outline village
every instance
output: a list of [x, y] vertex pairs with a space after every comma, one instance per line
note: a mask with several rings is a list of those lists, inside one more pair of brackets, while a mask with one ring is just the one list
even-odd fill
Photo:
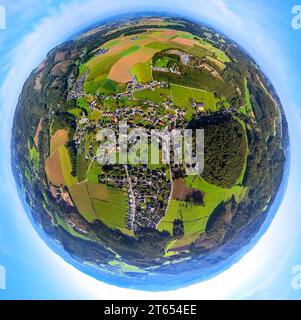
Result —
[[[168, 84], [160, 81], [152, 81], [145, 84], [139, 83], [134, 76], [133, 80], [127, 84], [126, 91], [112, 95], [110, 97], [102, 95], [96, 97], [90, 102], [89, 107], [92, 111], [96, 111], [101, 113], [101, 118], [97, 121], [92, 120], [83, 112], [82, 117], [77, 120], [77, 126], [74, 140], [79, 154], [84, 154], [87, 161], [96, 161], [101, 162], [94, 147], [96, 142], [90, 142], [87, 154], [86, 142], [87, 132], [92, 132], [95, 136], [98, 131], [106, 128], [118, 133], [120, 121], [126, 122], [129, 128], [129, 141], [131, 138], [132, 129], [141, 127], [145, 129], [146, 133], [150, 135], [152, 129], [166, 129], [170, 131], [176, 128], [181, 128], [185, 127], [185, 110], [176, 107], [170, 99], [162, 99], [162, 104], [159, 105], [152, 101], [143, 100], [141, 106], [141, 101], [135, 98], [135, 93], [147, 90], [155, 91], [156, 89], [160, 89], [168, 88]], [[125, 222], [130, 230], [136, 230], [141, 226], [152, 228], [156, 228], [158, 224], [165, 215], [171, 195], [172, 183], [171, 181], [172, 175], [179, 175], [182, 170], [179, 166], [174, 167], [174, 171], [167, 166], [161, 165], [157, 168], [152, 168], [146, 164], [139, 165], [107, 165], [102, 167], [102, 174], [99, 175], [99, 183], [100, 183], [127, 190], [128, 196], [129, 213]], [[110, 98], [116, 101], [126, 98], [131, 101], [137, 101], [137, 103], [129, 108], [122, 107], [118, 107], [113, 110], [105, 110], [104, 104], [105, 100]], [[76, 81], [73, 88], [69, 93], [68, 99], [78, 99], [85, 96], [83, 87], [87, 74], [85, 74]], [[112, 145], [112, 152], [119, 152], [119, 147], [124, 143], [120, 140], [117, 144], [117, 149]]]
[[[132, 81], [128, 82], [124, 91], [108, 95], [102, 94], [95, 96], [85, 93], [84, 85], [89, 73], [85, 73], [74, 82], [73, 89], [69, 91], [68, 99], [79, 99], [87, 97], [89, 102], [88, 107], [92, 112], [99, 112], [99, 120], [92, 119], [84, 109], [81, 116], [77, 120], [77, 126], [74, 140], [79, 154], [84, 154], [86, 161], [104, 163], [97, 152], [99, 144], [96, 140], [96, 133], [102, 129], [108, 129], [118, 133], [120, 122], [124, 122], [128, 124], [129, 136], [130, 141], [135, 128], [143, 128], [150, 137], [151, 129], [170, 130], [178, 128], [185, 128], [187, 124], [186, 110], [175, 105], [171, 97], [160, 94], [160, 105], [146, 95], [143, 99], [137, 98], [137, 93], [149, 92], [154, 93], [158, 90], [169, 90], [169, 84], [163, 81], [152, 80], [146, 83], [140, 83], [134, 75]], [[99, 183], [110, 185], [116, 188], [127, 190], [129, 211], [125, 223], [129, 230], [136, 230], [141, 226], [155, 229], [165, 215], [172, 196], [172, 179], [185, 176], [185, 169], [184, 165], [159, 166], [151, 168], [148, 164], [131, 165], [127, 164], [109, 164], [102, 166], [102, 172], [97, 179]], [[189, 102], [197, 117], [206, 114], [204, 102], [192, 99]], [[117, 143], [106, 147], [109, 153], [119, 154], [121, 146], [128, 142], [120, 140], [117, 133]], [[177, 74], [178, 70], [174, 67], [168, 68], [163, 68], [152, 66], [153, 71], [159, 71]], [[192, 59], [191, 55], [183, 53], [179, 55], [183, 64], [187, 65]], [[93, 133], [94, 137], [87, 147], [87, 132]], [[232, 113], [232, 108], [221, 110], [221, 113]], [[106, 53], [105, 49], [100, 49], [97, 54], [101, 55]], [[176, 50], [171, 53], [180, 54]]]

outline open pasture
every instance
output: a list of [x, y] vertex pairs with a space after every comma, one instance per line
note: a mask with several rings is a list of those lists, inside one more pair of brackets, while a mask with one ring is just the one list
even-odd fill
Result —
[[[127, 217], [129, 208], [128, 207], [128, 199], [127, 195], [123, 190], [115, 188], [108, 187], [105, 192], [105, 196], [108, 196], [106, 201], [98, 199], [94, 199], [92, 200], [95, 210], [98, 219], [109, 226], [116, 229], [120, 229], [122, 231], [126, 229]], [[102, 193], [102, 197], [104, 200], [104, 193]]]
[[171, 41], [175, 42], [179, 44], [191, 47], [193, 47], [193, 46], [198, 44], [198, 42], [196, 40], [188, 38], [181, 37], [177, 37], [171, 40]]
[[173, 221], [176, 219], [181, 219], [184, 223], [185, 236], [197, 233], [200, 233], [204, 231], [210, 215], [217, 206], [223, 201], [229, 201], [233, 194], [238, 202], [245, 196], [246, 188], [241, 186], [237, 186], [227, 189], [216, 186], [207, 182], [199, 176], [187, 176], [185, 180], [186, 187], [200, 190], [204, 195], [204, 206], [199, 206], [188, 204], [183, 201], [171, 200], [170, 205], [165, 216], [158, 225], [158, 231], [166, 230], [172, 233], [173, 227]]
[[138, 63], [132, 67], [130, 71], [132, 75], [136, 77], [138, 82], [145, 83], [152, 81], [152, 76], [151, 63], [152, 62], [148, 61], [144, 63], [142, 62]]
[[71, 163], [68, 149], [64, 146], [63, 146], [59, 148], [59, 150], [60, 162], [64, 178], [65, 182], [65, 184], [69, 187], [71, 187], [77, 183], [77, 178], [76, 178], [71, 174], [72, 170], [72, 166]]
[[94, 208], [92, 204], [88, 190], [87, 184], [86, 182], [82, 182], [70, 188], [69, 189], [72, 199], [81, 215], [90, 223], [94, 222], [97, 218]]

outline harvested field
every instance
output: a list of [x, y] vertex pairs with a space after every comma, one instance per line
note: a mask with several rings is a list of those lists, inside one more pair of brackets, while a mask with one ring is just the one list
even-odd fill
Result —
[[157, 50], [149, 48], [144, 47], [135, 52], [124, 57], [114, 64], [109, 74], [109, 78], [117, 82], [129, 82], [132, 80], [132, 76], [130, 70], [132, 67], [138, 63], [143, 62], [147, 62], [157, 51]]
[[54, 135], [51, 138], [50, 145], [51, 153], [55, 152], [56, 151], [62, 146], [63, 146], [67, 143], [68, 139], [68, 133], [66, 130], [62, 129], [57, 131], [56, 131]]
[[146, 46], [154, 41], [152, 40], [154, 39], [147, 38], [143, 38], [138, 40], [136, 41], [138, 42], [133, 42], [136, 44], [142, 47]]
[[168, 30], [164, 30], [152, 32], [150, 35], [151, 38], [155, 40], [160, 42], [164, 42], [168, 40], [169, 40], [176, 35], [176, 30], [172, 30], [170, 29]]
[[172, 196], [174, 200], [182, 201], [186, 201], [193, 195], [197, 196], [198, 195], [200, 199], [199, 200], [200, 202], [204, 202], [203, 201], [204, 196], [202, 192], [198, 189], [191, 188], [186, 186], [185, 181], [184, 179], [178, 179], [173, 181], [173, 192]]
[[60, 155], [59, 150], [57, 150], [49, 157], [45, 160], [45, 171], [47, 176], [48, 182], [54, 184], [52, 185], [58, 186], [65, 185], [65, 181], [61, 165], [60, 159]]
[[132, 46], [132, 43], [127, 39], [121, 39], [119, 43], [111, 47], [106, 55], [108, 54], [113, 55], [118, 54], [128, 49]]
[[179, 37], [177, 37], [173, 39], [170, 41], [176, 42], [176, 43], [192, 47], [195, 45], [199, 44], [198, 43], [196, 40], [192, 39], [185, 38]]
[[39, 122], [39, 124], [36, 131], [34, 138], [34, 142], [36, 147], [38, 148], [39, 144], [39, 136], [42, 130], [43, 126], [42, 127], [43, 119], [42, 117]]
[[109, 197], [108, 189], [106, 185], [104, 184], [102, 184], [88, 183], [88, 188], [91, 199], [95, 199], [103, 201], [108, 201]]

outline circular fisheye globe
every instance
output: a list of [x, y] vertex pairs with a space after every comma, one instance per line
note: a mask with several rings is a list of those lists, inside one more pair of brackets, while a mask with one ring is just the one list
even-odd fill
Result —
[[24, 85], [15, 114], [12, 132], [12, 166], [19, 192], [29, 215], [47, 244], [67, 261], [80, 270], [100, 280], [120, 286], [149, 290], [165, 290], [182, 287], [211, 277], [227, 268], [250, 248], [250, 243], [262, 235], [264, 222], [271, 220], [277, 210], [284, 188], [288, 142], [287, 124], [280, 101], [271, 83], [251, 57], [234, 42], [210, 27], [182, 18], [166, 16], [149, 16], [145, 14], [108, 20], [53, 49], [44, 60], [31, 74]]

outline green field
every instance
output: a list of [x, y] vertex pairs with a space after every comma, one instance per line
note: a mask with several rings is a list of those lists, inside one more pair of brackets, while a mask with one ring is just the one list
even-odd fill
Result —
[[194, 112], [196, 111], [194, 105], [193, 107], [193, 102], [200, 103], [204, 103], [204, 108], [206, 112], [213, 112], [218, 110], [217, 101], [213, 93], [204, 90], [191, 88], [172, 84], [170, 88], [157, 88], [154, 90], [149, 89], [138, 91], [134, 93], [134, 98], [138, 99], [151, 101], [159, 105], [166, 99], [172, 99], [175, 106], [185, 109], [186, 115], [187, 120], [190, 120]]
[[130, 230], [126, 230], [126, 225], [129, 207], [128, 209], [128, 201], [127, 194], [123, 191], [119, 189], [115, 188], [107, 187], [107, 201], [97, 200], [99, 199], [93, 199], [92, 202], [95, 209], [96, 214], [97, 218], [107, 225], [112, 228], [119, 229], [127, 233]]
[[250, 94], [248, 86], [248, 81], [246, 77], [244, 79], [245, 97], [245, 104], [239, 108], [240, 113], [247, 117], [248, 115], [253, 114], [253, 108], [252, 106]]
[[82, 109], [78, 108], [73, 108], [75, 109], [68, 110], [69, 113], [73, 115], [78, 119], [81, 118], [83, 112]]
[[222, 96], [219, 100], [221, 104], [221, 108], [222, 107], [227, 109], [231, 107], [230, 103], [227, 101], [226, 97]]
[[85, 97], [81, 97], [83, 98], [78, 98], [77, 101], [77, 106], [85, 110], [88, 115], [91, 113], [91, 110], [89, 106]]
[[151, 63], [149, 60], [148, 62], [136, 64], [132, 69], [131, 67], [131, 74], [135, 76], [136, 76], [137, 80], [142, 83], [146, 83], [152, 81], [152, 76]]
[[170, 243], [168, 245], [165, 250], [166, 250], [166, 256], [173, 255], [179, 253], [179, 252], [172, 251], [177, 248], [180, 248], [188, 246], [192, 243], [200, 238], [200, 234], [198, 231], [197, 233], [189, 235], [187, 235], [180, 239], [174, 240]]
[[177, 36], [178, 36], [185, 39], [193, 39], [194, 37], [194, 35], [181, 31], [179, 31], [177, 32]]
[[113, 81], [109, 79], [103, 79], [97, 82], [98, 86], [97, 93], [100, 94], [108, 95], [117, 93], [118, 91], [118, 84]]
[[210, 52], [204, 48], [203, 48], [199, 46], [194, 45], [193, 47], [189, 48], [186, 50], [184, 51], [188, 51], [187, 52], [196, 56], [199, 58], [203, 58], [209, 54], [210, 54]]
[[97, 217], [92, 204], [89, 194], [87, 184], [86, 182], [82, 182], [70, 188], [69, 189], [72, 199], [81, 215], [89, 222], [91, 223], [97, 219]]
[[107, 75], [109, 72], [111, 68], [120, 58], [118, 55], [107, 55], [103, 56], [98, 56], [93, 58], [87, 62], [87, 66], [90, 72], [88, 77], [87, 80], [93, 80], [97, 78], [101, 75]]
[[101, 117], [102, 115], [100, 111], [94, 110], [89, 117], [89, 120], [94, 121], [98, 121]]
[[244, 81], [245, 88], [245, 92], [246, 106], [245, 104], [246, 111], [248, 114], [251, 113], [253, 113], [253, 110], [251, 100], [250, 93], [249, 91], [247, 78], [245, 78]]
[[77, 178], [71, 175], [72, 169], [72, 167], [68, 150], [65, 146], [61, 146], [59, 149], [60, 160], [63, 174], [65, 182], [68, 187], [70, 187], [74, 186], [77, 182]]
[[61, 218], [56, 214], [56, 218], [58, 225], [62, 227], [62, 228], [73, 236], [84, 240], [91, 240], [90, 238], [83, 235], [75, 230], [70, 226]]
[[138, 46], [134, 46], [126, 50], [119, 54], [119, 55], [121, 58], [126, 56], [140, 49], [140, 47]]
[[167, 68], [169, 63], [170, 63], [171, 59], [168, 57], [164, 57], [160, 59], [158, 59], [155, 63], [155, 67], [166, 68]]
[[199, 39], [200, 45], [201, 46], [213, 54], [213, 57], [217, 59], [223, 63], [226, 63], [231, 62], [230, 58], [227, 56], [225, 52], [215, 47], [211, 44], [203, 40]]
[[98, 56], [92, 59], [87, 62], [87, 69], [89, 70], [89, 74], [85, 82], [84, 87], [85, 92], [93, 94], [97, 93], [99, 88], [103, 88], [103, 90], [107, 90], [106, 85], [106, 78], [110, 71], [112, 67], [120, 58], [119, 56], [115, 55], [109, 55], [107, 56]]
[[115, 188], [110, 188], [103, 184], [82, 182], [70, 188], [69, 189], [71, 196], [80, 213], [87, 221], [91, 223], [98, 219], [113, 228], [125, 229], [125, 224], [128, 212], [127, 196], [123, 191]]
[[210, 92], [203, 90], [186, 87], [172, 84], [170, 88], [173, 101], [175, 105], [179, 107], [183, 107], [186, 111], [186, 118], [190, 121], [192, 114], [196, 111], [192, 104], [192, 100], [198, 103], [204, 103], [204, 108], [206, 112], [213, 112], [218, 110], [217, 104], [217, 100], [212, 92]]
[[118, 40], [115, 39], [111, 40], [105, 43], [101, 48], [108, 49], [109, 49], [119, 44], [121, 42], [119, 41], [121, 40], [117, 39]]
[[82, 77], [87, 71], [88, 73], [88, 69], [86, 65], [84, 64], [80, 64], [82, 65], [78, 65], [79, 70], [79, 74], [78, 77]]
[[161, 104], [163, 100], [170, 97], [170, 92], [168, 88], [156, 88], [155, 90], [151, 90], [149, 89], [135, 92], [134, 95], [135, 98], [138, 99], [151, 101], [159, 105]]
[[35, 167], [36, 168], [38, 168], [40, 164], [40, 154], [36, 148], [35, 146], [30, 147], [30, 142], [28, 139], [28, 145], [29, 157], [31, 161]]
[[174, 49], [178, 49], [183, 51], [194, 55], [198, 57], [198, 58], [202, 58], [208, 55], [213, 54], [204, 47], [194, 45], [193, 47], [188, 46], [178, 43], [170, 41], [165, 41], [167, 42], [155, 42], [151, 43], [146, 46], [147, 47], [161, 51], [173, 48]]
[[89, 167], [89, 161], [86, 160], [84, 154], [78, 154], [77, 159], [77, 168], [76, 170], [78, 181], [81, 182], [85, 181], [87, 177], [87, 171]]
[[91, 199], [96, 199], [100, 201], [109, 201], [109, 192], [107, 187], [105, 184], [95, 183], [88, 183], [88, 188], [89, 194]]
[[98, 89], [101, 85], [103, 80], [106, 79], [107, 74], [101, 74], [100, 76], [92, 80], [90, 79], [86, 79], [84, 86], [84, 92], [87, 94], [91, 94], [95, 95], [96, 94]]
[[245, 105], [243, 105], [243, 106], [239, 108], [240, 113], [247, 117], [248, 115], [248, 113]]
[[170, 44], [163, 42], [159, 42], [159, 41], [157, 42], [153, 42], [145, 46], [148, 48], [149, 48], [161, 51], [166, 50], [170, 48], [171, 48]]
[[95, 161], [94, 160], [90, 166], [87, 176], [87, 180], [92, 183], [98, 183], [98, 177], [102, 172], [100, 165]]
[[229, 189], [224, 189], [208, 183], [205, 180], [198, 176], [190, 176], [185, 178], [186, 186], [200, 190], [205, 193], [204, 202], [205, 206], [198, 206], [187, 204], [182, 201], [172, 200], [166, 214], [158, 226], [158, 231], [166, 230], [172, 233], [173, 229], [173, 221], [176, 219], [181, 219], [184, 223], [184, 229], [185, 235], [192, 235], [192, 234], [204, 232], [209, 216], [218, 205], [223, 201], [227, 201], [231, 199], [232, 195], [234, 195], [237, 201], [241, 201], [245, 194], [246, 189], [240, 186], [235, 186]]
[[165, 230], [173, 234], [173, 220], [178, 219], [183, 220], [184, 224], [184, 229], [185, 235], [190, 235], [197, 232], [202, 233], [205, 229], [209, 214], [202, 206], [198, 206], [191, 204], [189, 204], [183, 201], [171, 200], [167, 213], [158, 226], [158, 230], [161, 231]]

